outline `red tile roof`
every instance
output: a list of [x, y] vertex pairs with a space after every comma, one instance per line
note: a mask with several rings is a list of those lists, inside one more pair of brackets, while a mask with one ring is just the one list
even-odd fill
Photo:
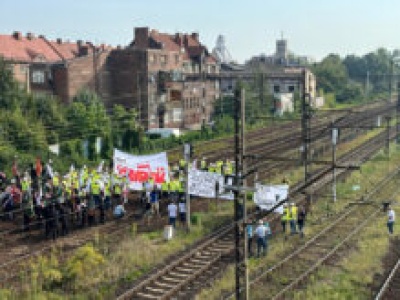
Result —
[[18, 40], [12, 35], [0, 35], [0, 56], [2, 56], [8, 60], [13, 60], [27, 62], [31, 62], [41, 58], [48, 62], [55, 62], [61, 60], [60, 56], [57, 54], [43, 38], [38, 38], [34, 37], [31, 39], [21, 36]]
[[68, 60], [77, 57], [79, 53], [79, 48], [77, 43], [65, 42], [60, 42], [62, 43], [51, 41], [47, 42], [49, 43], [62, 59]]
[[208, 63], [214, 63], [217, 61], [213, 58], [209, 57], [206, 47], [199, 42], [194, 36], [194, 34], [180, 34], [172, 35], [163, 33], [159, 33], [159, 32], [155, 30], [151, 30], [149, 34], [149, 38], [150, 38], [158, 44], [162, 45], [162, 49], [169, 51], [180, 51], [181, 47], [176, 39], [178, 38], [182, 39], [182, 46], [185, 50], [183, 57], [184, 60], [190, 60], [190, 58], [196, 57], [200, 56], [203, 52], [205, 52]]
[[174, 41], [172, 36], [167, 34], [156, 32], [158, 31], [152, 30], [150, 33], [150, 38], [151, 38], [162, 46], [163, 49], [170, 51], [180, 51], [180, 48], [178, 44]]

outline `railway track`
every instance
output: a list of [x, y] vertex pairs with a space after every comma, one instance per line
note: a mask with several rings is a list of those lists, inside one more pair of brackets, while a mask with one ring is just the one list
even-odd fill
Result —
[[[252, 299], [292, 299], [297, 288], [303, 288], [308, 278], [317, 271], [319, 267], [336, 259], [341, 257], [341, 251], [346, 249], [346, 245], [367, 225], [382, 212], [382, 208], [380, 204], [376, 199], [378, 193], [381, 193], [380, 200], [387, 199], [386, 197], [391, 196], [399, 190], [392, 180], [399, 176], [400, 168], [390, 174], [382, 181], [365, 197], [363, 201], [348, 208], [340, 214], [334, 219], [330, 221], [329, 225], [321, 231], [276, 264], [261, 272], [252, 279], [250, 285], [256, 285], [263, 288], [253, 289]], [[373, 197], [374, 201], [367, 201]]]
[[[375, 300], [389, 300], [398, 299], [400, 294], [400, 257], [394, 264], [391, 270], [387, 276], [386, 277], [381, 287], [380, 287], [378, 292], [376, 293]], [[398, 250], [394, 252], [398, 254]]]
[[[232, 253], [234, 245], [233, 240], [233, 224], [220, 229], [210, 237], [203, 243], [173, 263], [162, 267], [156, 272], [150, 275], [142, 281], [119, 295], [118, 299], [191, 299], [199, 289], [198, 284], [203, 283], [215, 276], [215, 271], [213, 274], [213, 265], [218, 264], [217, 272], [221, 269], [221, 262], [226, 268], [227, 263], [223, 264], [223, 259], [228, 260]], [[359, 161], [365, 160], [378, 150], [381, 146], [386, 136], [381, 134], [364, 145], [363, 145], [351, 155], [347, 155], [347, 160], [350, 159], [354, 164], [354, 157], [358, 157]], [[315, 190], [317, 181], [325, 182], [330, 181], [323, 176], [329, 172], [329, 168], [324, 168], [324, 170], [320, 170], [310, 182], [297, 185], [291, 193], [291, 197], [299, 192], [312, 185]], [[197, 256], [201, 257], [199, 260]]]
[[[27, 261], [33, 257], [44, 253], [52, 247], [47, 241], [44, 241], [21, 247], [20, 242], [16, 240], [15, 243], [8, 244], [6, 243], [8, 239], [4, 239], [2, 244], [7, 246], [3, 250], [1, 255], [4, 260], [1, 265], [0, 274], [0, 286], [7, 286], [9, 282], [19, 276], [20, 272], [24, 267], [24, 262]], [[67, 253], [89, 241], [93, 240], [94, 236], [93, 230], [92, 229], [85, 232], [79, 232], [76, 237], [77, 241], [72, 245], [67, 243], [63, 245], [65, 253]], [[118, 236], [118, 232], [123, 232], [133, 219], [126, 222], [109, 223], [96, 228], [102, 231], [102, 235], [106, 235], [109, 233]], [[276, 147], [271, 148], [267, 151], [275, 151], [280, 152], [284, 148], [289, 149], [294, 146], [287, 141], [297, 141], [296, 137], [290, 133], [282, 137], [276, 137], [280, 142], [276, 143]], [[214, 267], [215, 265], [219, 265], [226, 259], [228, 248], [224, 248], [226, 249], [219, 254], [221, 254], [212, 265], [211, 264], [209, 269], [200, 269], [201, 271], [195, 273], [202, 278], [203, 274], [208, 274], [213, 273]], [[258, 142], [250, 148], [254, 152], [261, 151], [265, 151], [265, 146], [272, 142], [268, 139], [265, 141]], [[17, 259], [11, 259], [12, 253], [6, 249], [14, 248], [13, 244], [15, 245], [15, 248], [20, 247], [22, 250]], [[265, 130], [261, 131], [255, 135], [252, 136], [256, 138], [257, 136], [265, 138]], [[206, 258], [208, 253], [214, 253], [215, 251], [206, 252], [208, 251], [206, 248], [204, 258]], [[211, 248], [218, 249], [218, 242], [216, 245], [210, 246]], [[293, 128], [293, 125], [288, 125], [288, 129]], [[229, 233], [224, 233], [229, 240]], [[381, 109], [386, 112], [387, 107]], [[290, 147], [286, 147], [288, 143]], [[364, 115], [364, 122], [366, 119]], [[325, 123], [321, 121], [319, 122], [325, 124]]]

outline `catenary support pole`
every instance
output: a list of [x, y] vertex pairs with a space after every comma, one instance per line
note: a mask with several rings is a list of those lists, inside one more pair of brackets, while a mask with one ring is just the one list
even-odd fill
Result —
[[332, 127], [332, 190], [333, 202], [335, 203], [337, 199], [337, 191], [336, 186], [337, 188], [336, 175], [336, 148], [338, 136], [338, 129], [336, 128], [334, 128], [334, 124], [333, 121], [331, 125]]
[[[247, 193], [245, 190], [242, 195], [243, 197], [243, 230], [244, 234], [243, 249], [243, 256], [244, 284], [244, 288], [243, 299], [247, 300], [251, 298], [249, 298], [249, 285], [248, 262], [248, 253], [247, 249], [248, 240], [246, 227], [247, 219], [247, 207], [246, 203]], [[241, 94], [241, 173], [243, 176], [247, 173], [246, 154], [245, 129], [245, 91], [242, 87]], [[242, 186], [247, 186], [246, 181], [244, 177], [240, 184]]]
[[191, 146], [189, 143], [185, 143], [187, 144], [184, 144], [184, 148], [185, 168], [185, 191], [186, 211], [186, 220], [187, 230], [190, 231], [191, 223], [191, 219], [190, 221], [191, 216], [190, 211], [190, 203], [189, 182], [189, 166], [190, 160]]
[[400, 144], [400, 82], [398, 82], [397, 85], [397, 89], [398, 93], [397, 98], [396, 115], [396, 140], [397, 144]]
[[[240, 282], [241, 270], [240, 247], [240, 241], [239, 218], [239, 191], [240, 190], [236, 189], [233, 191], [234, 195], [234, 210], [235, 232], [235, 291], [236, 299], [239, 300], [240, 298]], [[235, 127], [234, 141], [235, 149], [235, 171], [234, 184], [236, 187], [239, 183], [239, 174], [240, 152], [239, 137], [240, 99], [240, 91], [241, 90], [237, 89], [235, 95], [235, 116]]]

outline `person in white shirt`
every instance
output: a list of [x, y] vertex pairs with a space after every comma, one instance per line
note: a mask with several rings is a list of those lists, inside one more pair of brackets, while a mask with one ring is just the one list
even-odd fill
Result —
[[180, 201], [178, 207], [179, 205], [179, 211], [180, 221], [183, 227], [185, 225], [186, 221], [186, 203], [184, 201]]
[[173, 202], [171, 202], [168, 206], [167, 208], [169, 217], [169, 224], [171, 225], [175, 228], [177, 213], [178, 209], [177, 205]]
[[393, 209], [389, 206], [388, 207], [388, 211], [387, 218], [388, 216], [387, 225], [389, 233], [389, 234], [393, 234], [393, 230], [395, 219], [395, 213]]
[[118, 219], [123, 217], [125, 214], [125, 210], [123, 204], [122, 205], [121, 203], [117, 205], [114, 210], [114, 217]]
[[262, 220], [259, 220], [258, 225], [255, 231], [255, 236], [257, 240], [257, 258], [258, 256], [259, 258], [261, 251], [264, 256], [266, 253], [266, 241], [267, 231], [267, 227], [264, 225]]

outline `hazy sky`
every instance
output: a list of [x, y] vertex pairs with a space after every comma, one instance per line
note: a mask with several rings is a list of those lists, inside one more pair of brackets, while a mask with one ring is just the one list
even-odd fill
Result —
[[0, 34], [10, 34], [14, 31], [31, 32], [37, 35], [42, 34], [51, 39], [59, 38], [74, 40], [82, 39], [100, 43], [127, 45], [133, 39], [133, 27], [146, 26], [167, 33], [199, 31], [201, 41], [211, 50], [214, 46], [219, 33], [225, 36], [228, 48], [235, 59], [241, 62], [260, 53], [271, 54], [275, 51], [275, 40], [281, 36], [281, 31], [288, 42], [289, 49], [299, 55], [306, 55], [319, 59], [330, 53], [347, 54], [364, 54], [381, 46], [391, 49], [400, 48], [400, 0], [288, 0], [284, 1], [270, 0], [202, 0], [198, 1], [188, 0], [70, 0], [0, 0]]

